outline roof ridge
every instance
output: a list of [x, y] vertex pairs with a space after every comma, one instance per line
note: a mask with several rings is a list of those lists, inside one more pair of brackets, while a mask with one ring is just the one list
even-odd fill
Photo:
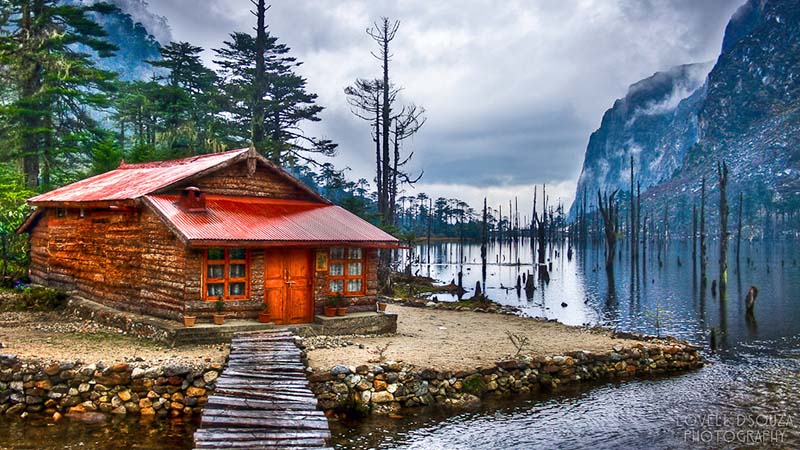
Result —
[[193, 163], [197, 161], [212, 157], [218, 157], [227, 154], [239, 154], [248, 150], [247, 148], [243, 148], [219, 152], [211, 153], [170, 160], [146, 162], [142, 163], [135, 163], [131, 164], [123, 162], [122, 161], [116, 170], [144, 169], [147, 168], [162, 168], [171, 167]]

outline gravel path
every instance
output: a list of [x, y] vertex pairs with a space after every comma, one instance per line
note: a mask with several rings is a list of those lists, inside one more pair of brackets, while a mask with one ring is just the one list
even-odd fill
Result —
[[223, 362], [228, 352], [228, 345], [209, 345], [174, 348], [167, 348], [149, 340], [126, 335], [117, 329], [103, 326], [90, 321], [66, 317], [56, 312], [0, 312], [0, 353], [17, 355], [24, 359], [32, 359], [62, 361], [73, 361], [80, 359], [88, 363], [140, 362], [144, 365], [175, 365], [197, 366]]
[[527, 337], [529, 342], [522, 353], [541, 356], [562, 354], [579, 350], [595, 352], [611, 351], [614, 345], [630, 345], [637, 342], [611, 338], [607, 332], [590, 331], [553, 322], [542, 322], [510, 315], [441, 310], [389, 305], [387, 312], [398, 313], [398, 332], [395, 336], [339, 338], [337, 344], [330, 345], [322, 339], [312, 339], [310, 343], [315, 349], [309, 351], [309, 364], [316, 369], [329, 369], [337, 364], [356, 365], [365, 364], [378, 358], [378, 348], [388, 345], [384, 355], [387, 360], [402, 361], [420, 368], [430, 368], [460, 370], [486, 366], [515, 354], [516, 350], [506, 332]]

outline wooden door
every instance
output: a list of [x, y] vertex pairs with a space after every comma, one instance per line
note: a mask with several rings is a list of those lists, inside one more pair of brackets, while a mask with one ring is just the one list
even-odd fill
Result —
[[287, 295], [287, 323], [306, 323], [312, 321], [313, 317], [313, 309], [311, 292], [312, 290], [312, 277], [310, 255], [310, 251], [303, 249], [290, 249], [286, 251], [286, 263], [288, 292]]
[[273, 321], [278, 324], [285, 324], [286, 308], [286, 304], [285, 300], [287, 294], [284, 263], [284, 254], [282, 250], [277, 249], [275, 250], [267, 250], [265, 254], [264, 282], [265, 302], [269, 307], [270, 314]]
[[267, 251], [265, 257], [265, 302], [269, 304], [271, 317], [276, 324], [288, 324], [305, 323], [313, 321], [313, 273], [311, 269], [311, 262], [310, 251], [303, 249], [278, 249]]

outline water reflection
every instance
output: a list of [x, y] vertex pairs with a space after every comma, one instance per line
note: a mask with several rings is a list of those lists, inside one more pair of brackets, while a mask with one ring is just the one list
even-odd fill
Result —
[[[517, 242], [490, 243], [487, 249], [487, 259], [496, 263], [488, 265], [486, 281], [481, 280], [480, 246], [454, 243], [434, 243], [429, 250], [424, 244], [412, 250], [410, 257], [414, 258], [413, 271], [446, 283], [457, 281], [459, 272], [463, 274], [463, 284], [467, 290], [465, 297], [471, 297], [477, 282], [481, 281], [485, 294], [499, 303], [518, 307], [524, 315], [551, 318], [570, 325], [601, 325], [624, 330], [655, 334], [654, 313], [663, 309], [662, 333], [681, 337], [699, 345], [709, 345], [709, 334], [715, 330], [720, 348], [727, 348], [752, 339], [776, 339], [797, 333], [800, 307], [789, 300], [790, 293], [800, 288], [800, 271], [796, 265], [771, 262], [795, 251], [795, 243], [773, 243], [762, 249], [759, 243], [742, 242], [741, 259], [750, 263], [732, 264], [729, 270], [736, 278], [735, 283], [730, 283], [725, 297], [718, 290], [716, 296], [711, 296], [710, 281], [718, 279], [717, 264], [709, 264], [707, 268], [708, 283], [704, 286], [699, 277], [697, 264], [691, 262], [691, 243], [677, 242], [662, 246], [652, 245], [641, 255], [638, 263], [630, 263], [630, 246], [619, 245], [622, 256], [617, 262], [613, 274], [608, 274], [604, 268], [604, 250], [601, 246], [591, 246], [569, 258], [566, 243], [547, 249], [547, 259], [552, 268], [549, 283], [538, 276], [534, 260], [537, 250], [527, 238]], [[750, 285], [756, 285], [760, 291], [753, 317], [747, 318], [743, 301]], [[531, 295], [517, 289], [517, 278], [535, 276], [535, 289]], [[438, 301], [455, 301], [457, 296], [437, 293]], [[708, 248], [709, 259], [713, 260], [718, 250], [711, 242]], [[660, 265], [656, 255], [660, 248], [662, 253]]]
[[[480, 411], [449, 416], [424, 414], [396, 421], [374, 417], [362, 422], [335, 425], [337, 448], [425, 449], [632, 448], [717, 448], [724, 447], [799, 448], [800, 440], [800, 305], [796, 293], [800, 291], [800, 272], [795, 261], [797, 243], [742, 243], [740, 262], [731, 266], [736, 278], [735, 286], [728, 285], [727, 297], [711, 297], [709, 282], [718, 277], [716, 264], [708, 264], [708, 284], [699, 279], [699, 266], [692, 260], [690, 243], [674, 242], [662, 249], [661, 266], [651, 244], [637, 263], [629, 263], [629, 246], [624, 245], [613, 276], [606, 275], [602, 246], [592, 246], [566, 259], [563, 245], [547, 251], [553, 267], [549, 284], [537, 279], [536, 289], [529, 299], [503, 287], [514, 286], [520, 274], [536, 273], [533, 261], [534, 250], [527, 241], [489, 245], [488, 252], [489, 265], [485, 291], [493, 300], [520, 308], [525, 315], [553, 318], [568, 324], [599, 324], [627, 331], [676, 335], [703, 347], [712, 364], [703, 369], [679, 376], [624, 383], [605, 383], [593, 387], [577, 386], [552, 396], [535, 397], [524, 401], [497, 402]], [[414, 249], [414, 255], [431, 255], [414, 266], [416, 271], [445, 282], [462, 270], [465, 286], [472, 286], [480, 272], [479, 246], [464, 246], [464, 258], [452, 259], [458, 244], [442, 243]], [[751, 284], [761, 290], [752, 314], [748, 314], [743, 300]], [[760, 436], [760, 441], [727, 440], [733, 431], [750, 431], [749, 437]], [[736, 420], [759, 419], [774, 421], [761, 425], [736, 424]], [[717, 250], [712, 242], [707, 251], [713, 262]], [[720, 434], [710, 441], [702, 439], [715, 432]], [[439, 295], [439, 300], [448, 301], [454, 298]]]
[[0, 418], [0, 449], [35, 449], [39, 450], [84, 449], [125, 450], [133, 449], [154, 450], [176, 450], [193, 448], [192, 436], [197, 425], [194, 421], [185, 421], [181, 418], [167, 420], [155, 419], [151, 417], [116, 417], [94, 422], [87, 422], [66, 418], [57, 423], [36, 419], [25, 420]]

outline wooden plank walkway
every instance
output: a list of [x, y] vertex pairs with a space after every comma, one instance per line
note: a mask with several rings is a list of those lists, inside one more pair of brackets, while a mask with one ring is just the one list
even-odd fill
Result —
[[256, 332], [238, 333], [233, 338], [227, 367], [217, 381], [216, 388], [204, 409], [201, 424], [194, 436], [196, 449], [290, 449], [329, 448], [325, 441], [331, 437], [327, 419], [323, 413], [316, 409], [317, 400], [309, 388], [299, 350], [294, 341], [294, 335], [287, 331], [279, 330], [266, 330]]

